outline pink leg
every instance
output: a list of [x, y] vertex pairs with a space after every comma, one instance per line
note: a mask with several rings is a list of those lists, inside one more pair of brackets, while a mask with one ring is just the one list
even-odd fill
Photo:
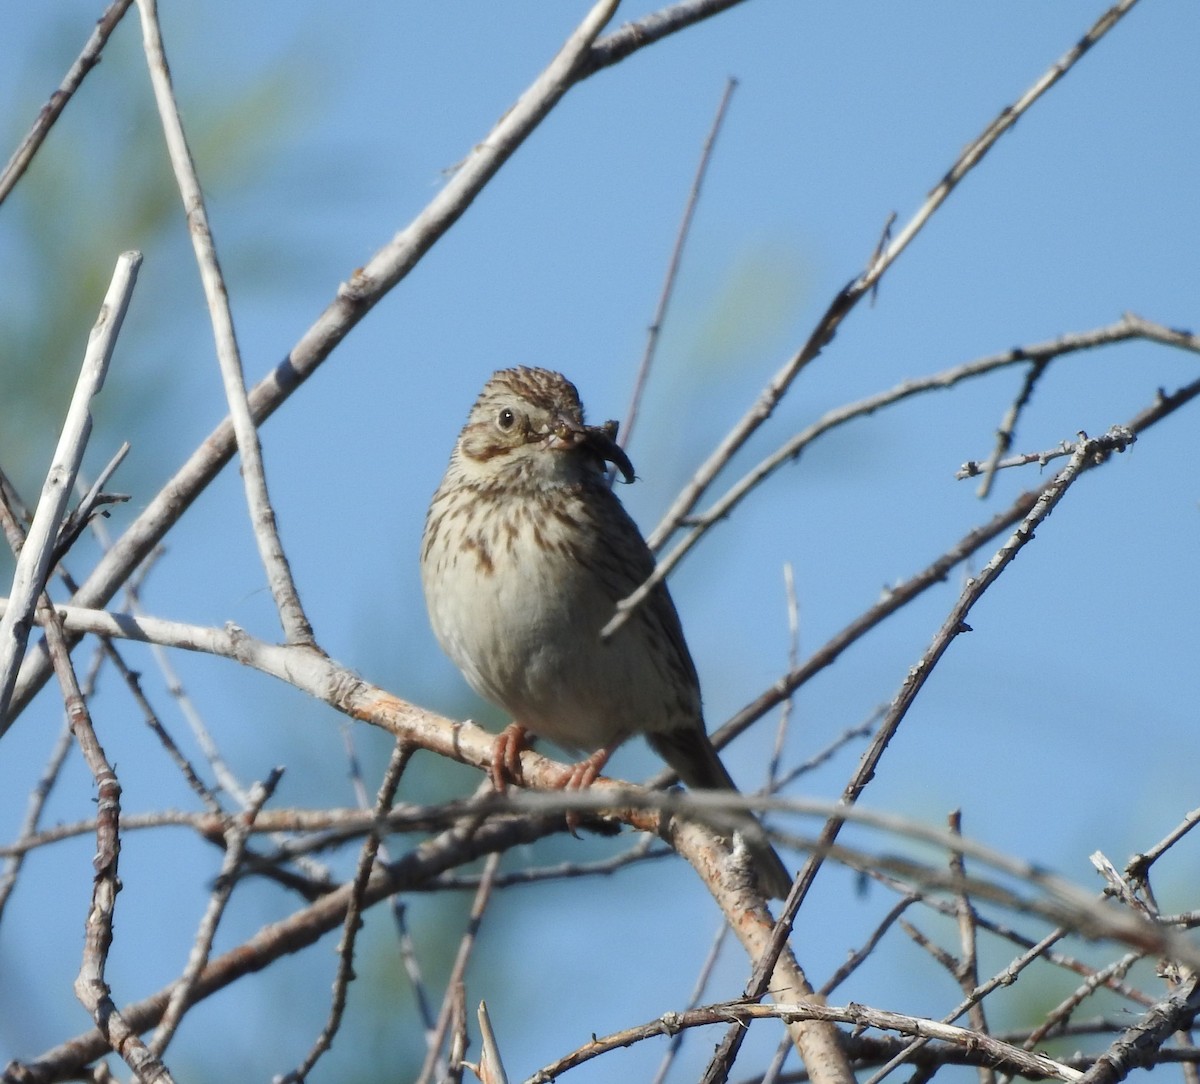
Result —
[[[558, 788], [565, 790], [582, 790], [590, 786], [600, 774], [606, 763], [620, 743], [615, 743], [597, 750], [584, 759], [577, 762], [566, 772], [557, 784]], [[577, 835], [576, 830], [580, 820], [579, 813], [569, 810], [566, 815], [567, 826], [572, 835]]]
[[490, 771], [493, 786], [498, 793], [505, 793], [509, 781], [518, 782], [521, 778], [520, 753], [526, 746], [526, 730], [515, 722], [508, 725], [494, 741]]
[[618, 745], [614, 744], [607, 747], [602, 747], [583, 759], [573, 764], [556, 785], [559, 789], [585, 789], [595, 781]]

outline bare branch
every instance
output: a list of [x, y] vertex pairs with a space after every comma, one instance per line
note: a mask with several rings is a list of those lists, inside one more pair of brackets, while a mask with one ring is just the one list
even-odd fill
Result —
[[[784, 465], [797, 459], [813, 441], [853, 420], [867, 416], [893, 404], [926, 392], [946, 389], [1001, 368], [1030, 361], [1041, 365], [1056, 357], [1119, 342], [1143, 338], [1200, 353], [1200, 336], [1175, 330], [1127, 314], [1114, 323], [1085, 332], [1066, 334], [1047, 341], [990, 355], [928, 376], [911, 379], [887, 390], [830, 411], [785, 442], [733, 484], [705, 511], [679, 520], [689, 530], [658, 563], [652, 576], [625, 601], [629, 609], [619, 611], [618, 616], [639, 604], [654, 586], [666, 578], [713, 525], [727, 518], [752, 491]], [[608, 627], [620, 627], [617, 616]], [[666, 534], [658, 541], [665, 544]]]
[[90, 70], [99, 62], [101, 53], [109, 37], [131, 4], [133, 0], [112, 0], [99, 20], [79, 56], [69, 70], [60, 85], [41, 109], [31, 129], [0, 173], [0, 204], [7, 197], [22, 176], [64, 108]]
[[[303, 1082], [321, 1057], [330, 1047], [340, 1027], [345, 1008], [349, 984], [354, 977], [353, 960], [368, 882], [375, 868], [381, 840], [381, 835], [377, 827], [371, 831], [361, 849], [342, 928], [342, 937], [338, 947], [338, 967], [333, 986], [333, 1000], [326, 1025], [299, 1067], [282, 1078], [284, 1082]], [[414, 751], [410, 743], [396, 741], [375, 802], [374, 817], [377, 825], [390, 808], [403, 773]]]
[[1138, 1], [1122, 0], [1103, 15], [1066, 54], [1047, 70], [1014, 104], [1005, 108], [963, 151], [917, 212], [860, 276], [841, 290], [833, 299], [803, 347], [777, 373], [754, 404], [694, 475], [648, 540], [655, 549], [694, 506], [712, 480], [747, 439], [767, 419], [799, 373], [833, 337], [838, 326], [895, 261], [962, 180], [977, 166], [987, 152], [1045, 92], [1057, 83]]
[[113, 277], [88, 341], [79, 378], [25, 543], [17, 560], [10, 600], [0, 621], [0, 736], [12, 723], [9, 708], [35, 607], [48, 579], [55, 542], [91, 430], [91, 402], [102, 386], [142, 260], [139, 252], [125, 252], [118, 258]]
[[[499, 852], [494, 852], [486, 858], [483, 872], [469, 913], [467, 927], [464, 931], [447, 984], [446, 995], [416, 1084], [432, 1084], [438, 1060], [446, 1035], [450, 1028], [456, 999], [455, 995], [464, 988], [466, 968], [475, 945], [485, 909], [490, 902], [500, 858]], [[451, 1058], [452, 1067], [455, 1061]]]
[[96, 736], [88, 710], [74, 673], [61, 625], [50, 612], [45, 628], [47, 643], [63, 693], [71, 729], [92, 774], [97, 788], [97, 837], [92, 896], [85, 925], [84, 947], [80, 970], [74, 984], [76, 996], [95, 1021], [107, 1046], [123, 1058], [143, 1084], [171, 1084], [173, 1077], [157, 1057], [148, 1049], [114, 1005], [105, 975], [108, 952], [112, 942], [115, 901], [121, 886], [118, 873], [121, 786]]
[[842, 1007], [827, 1006], [814, 1002], [776, 1004], [772, 1006], [749, 1004], [739, 1001], [712, 1005], [684, 1012], [670, 1012], [651, 1022], [606, 1036], [593, 1038], [587, 1045], [542, 1068], [527, 1080], [526, 1084], [543, 1084], [556, 1079], [567, 1071], [608, 1051], [661, 1035], [671, 1035], [684, 1028], [730, 1023], [743, 1030], [755, 1020], [779, 1018], [787, 1022], [799, 1020], [846, 1023], [856, 1029], [878, 1028], [916, 1036], [928, 1037], [963, 1048], [975, 1048], [983, 1053], [989, 1063], [1035, 1078], [1047, 1077], [1068, 1082], [1081, 1081], [1083, 1073], [1045, 1055], [1031, 1054], [997, 1038], [979, 1035], [968, 1029], [853, 1004]]
[[137, 0], [142, 26], [145, 54], [168, 152], [182, 200], [208, 306], [222, 379], [242, 466], [241, 472], [253, 531], [287, 643], [314, 646], [313, 630], [304, 612], [278, 532], [275, 514], [270, 501], [258, 433], [247, 396], [243, 369], [225, 283], [219, 265], [212, 228], [207, 215], [204, 198], [176, 103], [157, 14], [157, 0]]
[[[721, 129], [737, 80], [730, 78], [727, 82], [705, 142], [677, 232], [656, 309], [647, 333], [646, 343], [621, 431], [621, 446], [629, 446], [638, 415], [640, 403], [657, 348], [658, 341], [672, 296], [684, 248], [689, 235], [695, 211], [717, 137]], [[610, 470], [610, 480], [616, 469], [614, 465]]]
[[1112, 1047], [1101, 1055], [1081, 1079], [1081, 1084], [1112, 1084], [1125, 1078], [1133, 1069], [1152, 1065], [1160, 1046], [1173, 1032], [1190, 1028], [1200, 1008], [1200, 978], [1193, 974], [1181, 987], [1150, 1010], [1134, 1025], [1130, 1027]]
[[643, 48], [737, 5], [743, 0], [681, 0], [664, 8], [624, 25], [616, 31], [596, 41], [581, 65], [581, 74], [585, 76], [617, 63]]

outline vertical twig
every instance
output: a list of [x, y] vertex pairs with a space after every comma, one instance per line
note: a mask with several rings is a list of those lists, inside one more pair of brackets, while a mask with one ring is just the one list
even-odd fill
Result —
[[[461, 1084], [464, 1074], [464, 1068], [474, 1068], [464, 1061], [469, 1045], [469, 1036], [467, 1030], [466, 995], [465, 983], [459, 980], [447, 995], [451, 1002], [450, 1018], [448, 1028], [450, 1039], [446, 1070], [438, 1084]], [[486, 1070], [482, 1070], [475, 1073], [481, 1077]]]
[[[982, 1035], [989, 1035], [986, 1014], [981, 1000], [973, 998], [973, 993], [979, 986], [977, 945], [977, 914], [965, 887], [957, 893], [956, 906], [962, 953], [954, 973], [960, 987], [971, 1003], [968, 1012], [968, 1019], [973, 1030]], [[966, 885], [965, 858], [961, 851], [953, 851], [949, 857], [950, 872], [960, 884]], [[996, 1073], [990, 1066], [979, 1066], [978, 1073], [980, 1084], [996, 1084]], [[956, 809], [949, 814], [948, 829], [956, 835], [961, 835], [961, 810]]]
[[173, 1078], [159, 1059], [149, 1050], [117, 1009], [105, 978], [107, 956], [112, 943], [115, 900], [121, 886], [118, 873], [121, 786], [93, 729], [91, 718], [74, 673], [60, 620], [47, 600], [44, 610], [46, 641], [63, 693], [71, 729], [97, 786], [97, 846], [93, 864], [95, 872], [85, 931], [83, 956], [74, 987], [77, 998], [85, 1006], [106, 1042], [133, 1070], [141, 1084], [171, 1084]]
[[[656, 352], [661, 331], [673, 293], [684, 248], [688, 238], [695, 211], [717, 137], [720, 131], [733, 93], [737, 86], [737, 79], [730, 77], [727, 81], [703, 147], [677, 232], [655, 312], [647, 333], [647, 339], [624, 421], [620, 431], [621, 447], [628, 447], [637, 420], [642, 396]], [[610, 468], [611, 479], [616, 468]]]
[[[707, 955], [701, 966], [695, 983], [686, 1003], [688, 1009], [697, 1007], [700, 1003], [729, 932], [729, 925], [722, 921], [711, 944]], [[664, 1084], [682, 1046], [685, 1032], [681, 1030], [671, 1035], [667, 1050], [661, 1060], [651, 1084]]]
[[362, 844], [342, 927], [342, 936], [338, 946], [338, 966], [333, 985], [333, 998], [326, 1024], [301, 1065], [281, 1079], [286, 1084], [302, 1084], [322, 1056], [330, 1048], [342, 1022], [349, 984], [354, 978], [353, 962], [358, 932], [362, 926], [362, 914], [368, 883], [375, 867], [381, 840], [380, 824], [391, 807], [401, 778], [416, 748], [407, 741], [396, 741], [377, 794], [374, 808], [376, 823]]
[[[799, 606], [796, 591], [793, 565], [789, 561], [784, 563], [783, 571], [788, 629], [787, 671], [792, 673], [799, 665]], [[768, 764], [766, 784], [769, 792], [773, 793], [777, 785], [783, 751], [790, 725], [794, 701], [794, 690], [783, 702], [771, 757]]]
[[142, 256], [131, 250], [120, 255], [101, 309], [90, 334], [77, 384], [25, 543], [16, 564], [9, 604], [0, 620], [0, 737], [9, 726], [8, 709], [37, 603], [49, 576], [51, 555], [92, 427], [91, 401], [101, 389], [134, 286]]
[[[402, 897], [394, 894], [389, 901], [393, 920], [396, 930], [401, 961], [413, 992], [417, 1012], [425, 1037], [427, 1047], [432, 1042], [436, 1021], [413, 939], [408, 928], [405, 903]], [[351, 783], [358, 807], [365, 810], [370, 808], [370, 802], [363, 779], [360, 762], [354, 746], [352, 727], [348, 723], [340, 727], [349, 765]], [[381, 839], [378, 850], [380, 861], [386, 863], [391, 860], [386, 842]]]
[[448, 983], [446, 995], [438, 1019], [433, 1040], [428, 1047], [424, 1063], [416, 1084], [429, 1084], [433, 1081], [437, 1062], [452, 1015], [454, 998], [453, 993], [463, 981], [467, 965], [474, 947], [485, 909], [490, 901], [493, 886], [501, 855], [497, 850], [487, 856], [481, 878], [474, 897], [466, 928], [463, 934]]
[[[16, 839], [18, 844], [36, 834], [42, 811], [58, 777], [73, 742], [69, 718], [56, 740], [41, 776], [29, 796], [25, 815]], [[2, 918], [9, 898], [20, 874], [27, 852], [22, 851], [9, 856], [0, 879], [0, 918]]]
[[147, 63], [168, 151], [183, 203], [210, 315], [220, 369], [238, 447], [247, 502], [254, 534], [287, 642], [292, 645], [315, 646], [312, 629], [306, 617], [281, 542], [269, 496], [257, 428], [250, 406], [226, 287], [222, 275], [200, 185], [176, 103], [157, 14], [157, 0], [138, 0]]
[[1023, 380], [1021, 388], [1006, 412], [996, 433], [996, 442], [992, 452], [983, 468], [983, 476], [977, 489], [977, 496], [982, 500], [989, 495], [993, 484], [998, 464], [1011, 447], [1013, 442], [1016, 426], [1021, 413], [1029, 401], [1037, 384], [1049, 365], [1049, 359], [1035, 359], [1030, 365]]

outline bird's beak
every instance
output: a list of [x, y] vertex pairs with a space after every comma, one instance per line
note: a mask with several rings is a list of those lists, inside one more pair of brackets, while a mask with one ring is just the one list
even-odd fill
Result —
[[595, 457], [602, 467], [608, 462], [615, 465], [627, 483], [633, 483], [635, 476], [633, 465], [624, 451], [616, 442], [618, 422], [610, 421], [601, 426], [578, 426], [564, 419], [557, 419], [552, 428], [549, 439], [550, 446], [562, 449], [578, 448]]

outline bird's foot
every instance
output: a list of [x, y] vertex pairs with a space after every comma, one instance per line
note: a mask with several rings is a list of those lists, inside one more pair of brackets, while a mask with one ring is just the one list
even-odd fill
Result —
[[505, 794], [509, 782], [520, 783], [524, 781], [520, 761], [520, 754], [527, 746], [527, 730], [515, 722], [508, 725], [496, 738], [493, 744], [490, 771], [490, 775], [493, 786], [497, 793]]
[[[582, 791], [591, 785], [600, 774], [615, 749], [615, 745], [600, 748], [585, 758], [572, 765], [562, 776], [556, 785], [559, 789]], [[577, 829], [580, 822], [580, 814], [576, 811], [567, 811], [566, 816], [567, 826], [572, 835], [578, 837]]]

